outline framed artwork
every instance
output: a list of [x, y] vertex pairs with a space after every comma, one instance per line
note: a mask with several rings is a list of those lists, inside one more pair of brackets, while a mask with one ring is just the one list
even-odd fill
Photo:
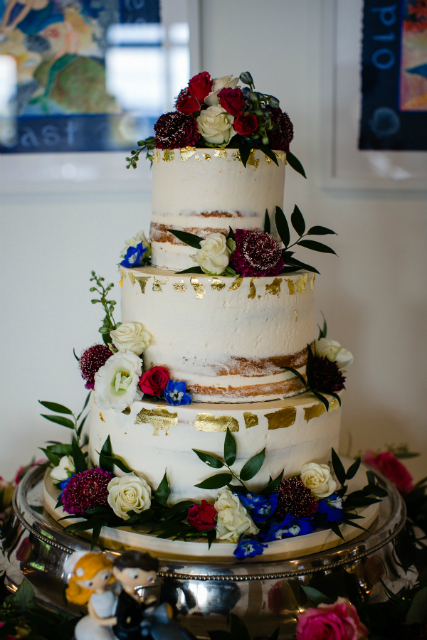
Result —
[[383, 0], [353, 0], [349, 2], [325, 0], [323, 7], [324, 29], [323, 37], [322, 118], [322, 148], [324, 156], [322, 183], [327, 188], [427, 190], [427, 13], [426, 4], [417, 0], [397, 0], [393, 3]]

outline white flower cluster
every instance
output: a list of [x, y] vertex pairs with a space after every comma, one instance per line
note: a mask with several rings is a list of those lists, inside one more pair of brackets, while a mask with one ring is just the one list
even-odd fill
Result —
[[231, 75], [213, 80], [212, 91], [205, 97], [205, 103], [209, 105], [207, 109], [202, 110], [200, 114], [197, 118], [198, 130], [204, 139], [209, 145], [216, 146], [226, 146], [230, 140], [236, 133], [233, 127], [234, 117], [228, 113], [220, 106], [219, 102], [218, 93], [224, 88], [235, 88], [239, 80]]
[[125, 259], [124, 258], [129, 247], [133, 247], [136, 248], [139, 243], [142, 243], [142, 247], [147, 250], [143, 258], [148, 260], [151, 256], [151, 244], [147, 238], [144, 231], [140, 231], [134, 237], [129, 239], [125, 241], [125, 246], [120, 255], [121, 259]]
[[347, 350], [343, 348], [339, 342], [325, 338], [320, 339], [315, 341], [315, 354], [319, 357], [326, 357], [327, 359], [336, 363], [341, 370], [353, 362], [353, 355]]
[[315, 498], [319, 500], [327, 497], [336, 491], [337, 486], [335, 480], [332, 478], [329, 466], [324, 464], [318, 464], [314, 462], [306, 463], [302, 468], [300, 477], [305, 486], [309, 489]]
[[223, 273], [228, 266], [231, 251], [227, 244], [226, 237], [220, 233], [212, 233], [207, 236], [206, 239], [200, 242], [201, 248], [193, 255], [191, 257], [201, 268], [206, 273], [219, 275]]
[[66, 480], [76, 471], [73, 459], [71, 456], [66, 455], [61, 458], [59, 464], [51, 470], [51, 477], [55, 483], [59, 483]]
[[242, 534], [253, 535], [258, 534], [258, 529], [237, 496], [232, 493], [229, 488], [222, 488], [219, 492], [214, 506], [217, 512], [216, 538], [224, 541], [237, 543]]
[[140, 514], [151, 507], [151, 488], [147, 481], [134, 473], [128, 473], [120, 477], [116, 477], [111, 480], [108, 485], [108, 503], [116, 515], [124, 520], [128, 520], [130, 516], [128, 515], [130, 511]]

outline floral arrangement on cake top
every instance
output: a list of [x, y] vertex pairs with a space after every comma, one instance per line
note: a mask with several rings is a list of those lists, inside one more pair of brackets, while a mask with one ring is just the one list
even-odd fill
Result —
[[[139, 149], [131, 152], [131, 157], [127, 157], [128, 167], [136, 168], [140, 153], [146, 150], [148, 159], [153, 160], [153, 149], [173, 149], [189, 147], [205, 147], [223, 148], [228, 147], [239, 149], [241, 160], [245, 167], [252, 149], [259, 149], [274, 162], [278, 164], [275, 151], [282, 151], [286, 153], [287, 161], [295, 170], [306, 178], [304, 170], [298, 159], [290, 152], [289, 147], [294, 135], [294, 129], [288, 114], [282, 111], [279, 100], [274, 96], [256, 91], [252, 75], [245, 71], [235, 78], [231, 75], [219, 78], [212, 78], [208, 72], [201, 72], [190, 79], [188, 86], [181, 91], [175, 100], [175, 111], [162, 114], [154, 126], [155, 136], [138, 142]], [[239, 81], [245, 85], [243, 89], [238, 86]]]

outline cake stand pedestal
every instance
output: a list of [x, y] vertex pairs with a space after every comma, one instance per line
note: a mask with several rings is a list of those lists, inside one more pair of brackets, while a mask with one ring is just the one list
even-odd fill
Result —
[[[358, 585], [366, 595], [380, 599], [386, 599], [380, 579], [392, 590], [407, 579], [396, 558], [395, 546], [406, 519], [405, 505], [395, 487], [378, 473], [379, 482], [389, 494], [381, 503], [378, 517], [367, 532], [349, 542], [323, 552], [281, 561], [269, 561], [212, 563], [208, 557], [201, 559], [161, 559], [158, 583], [153, 589], [163, 599], [174, 605], [179, 623], [199, 638], [208, 639], [207, 630], [227, 629], [227, 616], [231, 612], [239, 616], [246, 624], [252, 637], [267, 637], [280, 625], [280, 640], [291, 637], [295, 629], [296, 615], [307, 607], [307, 598], [300, 586], [311, 586], [320, 590], [343, 579], [349, 587]], [[29, 580], [40, 603], [49, 608], [77, 614], [81, 609], [68, 606], [63, 595], [67, 577], [63, 569], [65, 558], [76, 550], [90, 550], [89, 541], [67, 533], [43, 510], [43, 469], [35, 468], [25, 476], [15, 493], [13, 505], [15, 517], [24, 530], [21, 540], [28, 536], [31, 544], [25, 561], [18, 562], [15, 551], [6, 563], [7, 587], [14, 591], [25, 576]], [[113, 556], [119, 552], [110, 548], [103, 550]]]

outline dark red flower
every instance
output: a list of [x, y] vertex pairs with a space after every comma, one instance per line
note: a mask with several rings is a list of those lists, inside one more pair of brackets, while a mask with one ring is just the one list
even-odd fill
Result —
[[277, 125], [277, 129], [268, 134], [270, 145], [272, 149], [285, 151], [287, 154], [289, 151], [289, 147], [294, 135], [294, 131], [292, 123], [287, 113], [282, 112], [280, 108], [271, 109], [272, 116], [272, 121]]
[[87, 511], [94, 508], [108, 505], [108, 491], [107, 487], [111, 479], [114, 477], [113, 474], [100, 468], [95, 468], [75, 474], [68, 482], [62, 494], [62, 500], [64, 511], [72, 515], [81, 516]]
[[22, 541], [16, 551], [16, 559], [20, 562], [26, 562], [30, 555], [33, 548], [32, 544], [29, 537], [27, 535]]
[[203, 499], [200, 505], [195, 504], [188, 510], [188, 519], [191, 525], [198, 531], [209, 530], [215, 528], [216, 524], [215, 520], [217, 513], [215, 507]]
[[280, 245], [277, 240], [270, 235], [259, 230], [245, 230], [237, 229], [235, 232], [236, 250], [232, 253], [230, 260], [230, 266], [238, 273], [242, 276], [253, 277], [273, 276], [278, 275], [284, 266]]
[[80, 358], [79, 365], [82, 377], [86, 381], [85, 388], [88, 389], [94, 389], [95, 375], [98, 371], [113, 354], [107, 345], [100, 344], [96, 344], [84, 351]]
[[389, 451], [376, 454], [368, 450], [364, 453], [363, 461], [376, 469], [392, 482], [402, 494], [406, 494], [413, 490], [414, 486], [412, 476], [404, 465]]
[[243, 136], [248, 136], [255, 132], [258, 127], [258, 122], [256, 116], [253, 114], [242, 114], [235, 118], [233, 124], [234, 128], [237, 133]]
[[190, 79], [188, 88], [191, 96], [196, 99], [199, 103], [203, 103], [205, 98], [212, 90], [212, 80], [210, 74], [206, 72], [202, 72]]
[[160, 366], [156, 366], [143, 373], [140, 379], [139, 384], [141, 391], [149, 395], [160, 396], [166, 387], [170, 377], [169, 371], [167, 368]]
[[198, 101], [190, 95], [189, 88], [187, 87], [180, 92], [176, 100], [175, 104], [175, 108], [180, 112], [185, 114], [190, 115], [196, 112], [200, 111], [200, 105]]
[[171, 149], [180, 148], [188, 146], [194, 146], [200, 137], [197, 127], [197, 121], [192, 116], [177, 112], [169, 112], [160, 117], [154, 126], [155, 134], [155, 144], [158, 149]]
[[292, 478], [288, 479], [284, 479], [279, 486], [277, 492], [279, 495], [278, 506], [275, 515], [275, 519], [282, 520], [288, 513], [297, 518], [304, 518], [309, 517], [317, 511], [317, 502], [308, 488], [304, 484], [300, 478]]
[[221, 106], [230, 114], [234, 116], [238, 116], [242, 113], [244, 106], [244, 97], [241, 89], [237, 87], [238, 88], [223, 88], [218, 94], [219, 101]]
[[313, 386], [315, 390], [322, 391], [328, 393], [340, 391], [345, 388], [345, 376], [343, 375], [336, 362], [332, 361], [325, 357], [321, 357], [315, 356], [313, 360]]

